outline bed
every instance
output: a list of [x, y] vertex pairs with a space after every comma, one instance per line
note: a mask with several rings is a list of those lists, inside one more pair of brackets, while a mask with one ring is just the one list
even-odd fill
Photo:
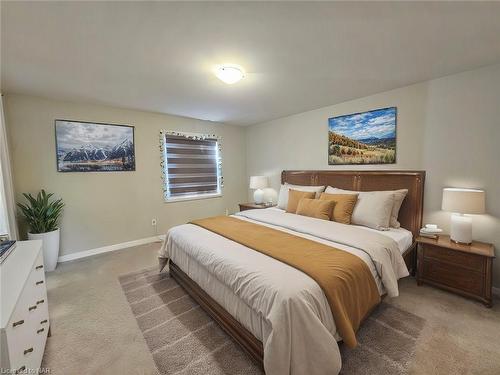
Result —
[[[170, 258], [169, 269], [172, 276], [268, 374], [302, 373], [317, 374], [340, 372], [341, 360], [337, 342], [341, 340], [327, 302], [321, 288], [307, 275], [296, 269], [258, 252], [192, 224], [187, 224], [170, 229], [160, 256]], [[356, 255], [368, 265], [376, 282], [380, 295], [398, 296], [397, 280], [415, 270], [415, 239], [422, 222], [423, 192], [425, 173], [421, 171], [282, 171], [282, 183], [315, 186], [334, 186], [342, 189], [366, 191], [408, 189], [408, 193], [401, 207], [398, 218], [402, 228], [385, 232], [290, 214], [275, 208], [245, 211], [237, 214], [237, 218], [326, 244]], [[370, 247], [385, 250], [372, 253], [367, 252]]]

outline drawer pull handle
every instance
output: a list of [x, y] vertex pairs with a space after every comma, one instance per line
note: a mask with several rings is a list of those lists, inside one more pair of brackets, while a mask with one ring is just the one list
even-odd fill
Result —
[[43, 319], [40, 323], [40, 324], [44, 324], [48, 322], [46, 318], [44, 321]]
[[43, 332], [44, 330], [44, 328], [40, 328], [42, 329], [37, 330], [37, 334], [39, 334]]
[[39, 265], [34, 268], [37, 270], [44, 268], [43, 267], [43, 265]]
[[36, 304], [38, 304], [36, 305], [41, 304], [45, 302], [43, 298], [42, 300], [37, 301]]
[[17, 370], [16, 369], [15, 373], [18, 374], [25, 371], [26, 370], [26, 366], [22, 366]]
[[13, 327], [17, 327], [16, 326], [24, 324], [24, 320], [20, 320], [18, 321], [13, 323]]
[[33, 348], [31, 346], [31, 348], [24, 350], [24, 355], [28, 354], [29, 353], [33, 352]]
[[36, 284], [37, 285], [43, 284], [44, 282], [42, 279], [41, 281], [37, 281]]
[[33, 306], [31, 306], [27, 309], [30, 311], [34, 310], [38, 307], [35, 305]]

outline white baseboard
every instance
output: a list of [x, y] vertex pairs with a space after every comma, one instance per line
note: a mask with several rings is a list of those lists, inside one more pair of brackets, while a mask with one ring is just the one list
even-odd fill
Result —
[[120, 250], [132, 247], [146, 244], [155, 242], [161, 240], [163, 241], [165, 239], [165, 235], [159, 235], [161, 236], [156, 236], [115, 244], [93, 249], [63, 255], [58, 258], [58, 262], [65, 262], [78, 259], [96, 255], [104, 253], [109, 252]]
[[500, 288], [494, 287], [492, 287], [492, 294], [498, 297], [500, 297]]

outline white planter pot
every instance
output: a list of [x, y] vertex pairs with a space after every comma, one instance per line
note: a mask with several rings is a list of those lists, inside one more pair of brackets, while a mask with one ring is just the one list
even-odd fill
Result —
[[31, 240], [43, 240], [43, 254], [45, 271], [48, 272], [52, 271], [56, 268], [59, 252], [60, 229], [59, 228], [53, 231], [44, 233], [28, 233], [28, 238]]

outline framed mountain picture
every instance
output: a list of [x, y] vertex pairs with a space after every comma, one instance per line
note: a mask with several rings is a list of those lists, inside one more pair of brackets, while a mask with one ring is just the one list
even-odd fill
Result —
[[395, 107], [381, 109], [329, 118], [328, 165], [356, 164], [392, 164], [396, 162], [396, 128], [397, 108]]
[[58, 172], [97, 172], [120, 171], [135, 171], [135, 157], [134, 130], [133, 126], [62, 120], [55, 120], [57, 167]]

